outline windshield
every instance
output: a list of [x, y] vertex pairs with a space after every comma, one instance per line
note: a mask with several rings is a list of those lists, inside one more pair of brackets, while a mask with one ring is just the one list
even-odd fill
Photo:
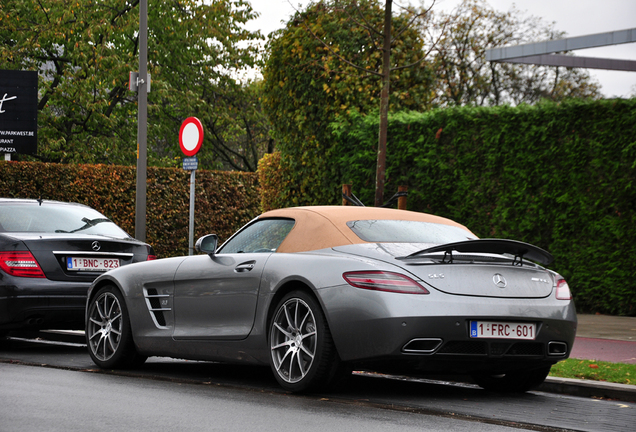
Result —
[[347, 226], [361, 239], [368, 242], [393, 242], [443, 244], [468, 240], [477, 239], [471, 232], [456, 226], [427, 222], [392, 220], [360, 220], [347, 222]]
[[275, 252], [285, 238], [294, 226], [295, 221], [290, 219], [261, 219], [250, 225], [245, 228], [225, 243], [217, 253], [264, 253]]
[[95, 210], [88, 207], [75, 205], [52, 204], [46, 202], [41, 205], [28, 203], [4, 204], [0, 205], [0, 232], [60, 233], [73, 233], [95, 235], [102, 235], [117, 238], [131, 238], [128, 234], [103, 215]]

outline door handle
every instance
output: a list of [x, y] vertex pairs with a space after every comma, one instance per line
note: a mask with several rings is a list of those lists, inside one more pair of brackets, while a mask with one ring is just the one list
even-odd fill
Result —
[[248, 262], [240, 264], [233, 270], [236, 272], [247, 272], [252, 270], [255, 266], [255, 261], [250, 261], [252, 262]]

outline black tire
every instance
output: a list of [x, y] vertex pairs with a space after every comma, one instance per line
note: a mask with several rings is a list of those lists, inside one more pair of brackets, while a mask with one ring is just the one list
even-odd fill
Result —
[[88, 308], [86, 327], [86, 339], [89, 353], [95, 364], [102, 368], [109, 369], [123, 369], [136, 367], [144, 363], [147, 357], [140, 355], [135, 348], [131, 329], [129, 316], [123, 296], [118, 289], [113, 286], [105, 286], [94, 295]]
[[8, 331], [0, 330], [0, 347], [2, 347], [4, 345], [8, 344]]
[[278, 304], [269, 323], [270, 364], [275, 377], [280, 385], [286, 390], [293, 392], [303, 392], [321, 390], [332, 388], [350, 375], [351, 371], [340, 360], [334, 345], [330, 331], [323, 312], [318, 303], [313, 296], [302, 291], [293, 291], [284, 296]]
[[473, 379], [478, 385], [486, 390], [503, 393], [522, 393], [537, 387], [543, 383], [550, 372], [551, 366], [545, 366], [540, 368], [528, 370], [509, 372], [502, 374], [493, 374], [483, 373], [471, 375]]

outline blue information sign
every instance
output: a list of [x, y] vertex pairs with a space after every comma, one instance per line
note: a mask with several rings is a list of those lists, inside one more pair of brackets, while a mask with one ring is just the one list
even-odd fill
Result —
[[192, 157], [188, 157], [183, 159], [183, 169], [186, 170], [197, 170], [198, 168], [198, 160], [196, 156]]

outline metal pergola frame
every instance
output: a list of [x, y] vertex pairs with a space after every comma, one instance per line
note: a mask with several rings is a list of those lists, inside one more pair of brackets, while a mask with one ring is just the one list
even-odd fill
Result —
[[636, 42], [636, 28], [624, 30], [552, 40], [506, 47], [486, 49], [486, 60], [494, 62], [556, 66], [624, 71], [636, 71], [636, 61], [575, 56], [560, 54], [555, 54], [576, 50]]

